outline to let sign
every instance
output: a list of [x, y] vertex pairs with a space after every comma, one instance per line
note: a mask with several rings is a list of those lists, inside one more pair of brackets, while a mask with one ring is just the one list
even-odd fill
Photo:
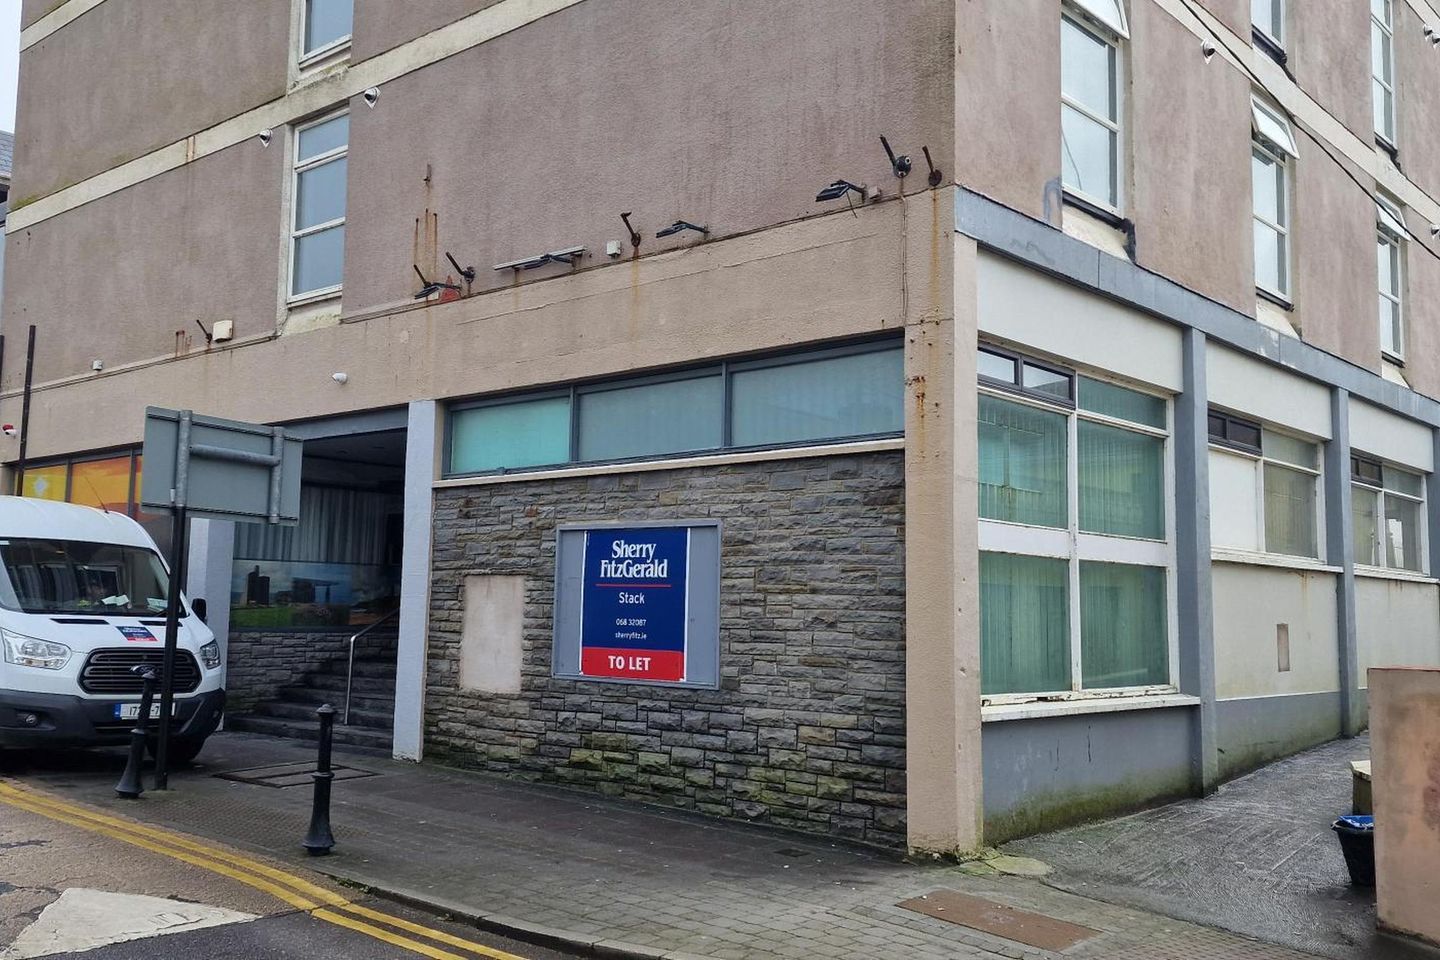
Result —
[[557, 534], [555, 641], [552, 668], [555, 676], [611, 682], [716, 687], [719, 677], [719, 602], [720, 526], [714, 520], [683, 523], [608, 525], [560, 528]]

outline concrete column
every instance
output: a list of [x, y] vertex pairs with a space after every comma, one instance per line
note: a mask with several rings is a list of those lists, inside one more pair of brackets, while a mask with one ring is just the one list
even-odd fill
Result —
[[1354, 540], [1350, 506], [1350, 472], [1349, 395], [1347, 390], [1336, 387], [1331, 390], [1331, 414], [1332, 438], [1325, 448], [1324, 471], [1326, 562], [1342, 569], [1336, 584], [1336, 604], [1342, 736], [1353, 736], [1365, 727], [1364, 704], [1360, 695], [1354, 565]]
[[[952, 198], [937, 191], [908, 200], [906, 345], [905, 368], [907, 387], [905, 493], [907, 776], [908, 845], [916, 851], [951, 854], [974, 850], [982, 844], [983, 816], [979, 666], [977, 437], [975, 242], [952, 232]], [[933, 210], [930, 202], [945, 195], [945, 202]]]
[[1211, 793], [1218, 784], [1218, 747], [1216, 737], [1216, 672], [1214, 638], [1208, 436], [1207, 336], [1192, 327], [1183, 329], [1183, 389], [1175, 403], [1175, 420], [1177, 592], [1181, 691], [1201, 700], [1192, 729], [1192, 784], [1201, 795]]
[[424, 700], [428, 634], [433, 505], [433, 488], [437, 467], [438, 413], [435, 401], [416, 401], [409, 404], [404, 487], [404, 518], [393, 746], [394, 758], [420, 761], [423, 749]]
[[1431, 429], [1434, 468], [1426, 477], [1426, 499], [1428, 542], [1428, 572], [1431, 577], [1440, 576], [1440, 430]]
[[220, 646], [222, 659], [222, 683], [228, 670], [228, 649], [235, 526], [231, 520], [193, 519], [191, 523], [186, 594], [191, 599], [206, 599], [208, 624]]

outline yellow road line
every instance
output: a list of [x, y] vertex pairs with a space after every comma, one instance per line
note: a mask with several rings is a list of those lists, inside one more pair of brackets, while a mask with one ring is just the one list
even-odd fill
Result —
[[0, 781], [0, 802], [166, 856], [232, 879], [262, 891], [321, 920], [338, 925], [436, 960], [465, 960], [459, 956], [325, 908], [332, 907], [493, 960], [525, 960], [519, 956], [350, 902], [346, 899], [300, 877], [242, 856], [235, 855], [170, 831], [116, 818], [60, 799], [48, 793]]

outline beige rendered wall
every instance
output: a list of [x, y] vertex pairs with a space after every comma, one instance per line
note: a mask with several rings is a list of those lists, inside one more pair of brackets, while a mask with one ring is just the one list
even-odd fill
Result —
[[1362, 684], [1368, 668], [1406, 666], [1440, 667], [1440, 586], [1426, 582], [1416, 582], [1358, 575], [1356, 581], [1357, 650]]
[[355, 0], [352, 56], [354, 60], [363, 60], [473, 13], [495, 4], [501, 0], [426, 0], [420, 3], [389, 0]]
[[[1429, 255], [1422, 250], [1412, 250], [1407, 258], [1405, 274], [1406, 294], [1411, 304], [1426, 305], [1423, 311], [1412, 311], [1406, 319], [1406, 362], [1403, 376], [1414, 390], [1431, 397], [1440, 397], [1440, 317], [1430, 305], [1440, 304], [1440, 258]], [[1440, 254], [1440, 246], [1429, 234], [1430, 223], [1408, 210], [1405, 223], [1412, 235], [1427, 243]]]
[[1440, 901], [1440, 812], [1440, 669], [1377, 669], [1370, 671], [1369, 692], [1377, 886], [1377, 922], [1382, 929], [1412, 935], [1440, 946], [1440, 915], [1435, 908]]
[[[1335, 574], [1216, 561], [1213, 566], [1216, 696], [1223, 699], [1337, 691], [1339, 687], [1339, 651], [1336, 632]], [[1279, 624], [1288, 624], [1290, 670], [1281, 671], [1276, 629]]]
[[22, 0], [21, 19], [22, 27], [28, 26], [36, 20], [62, 5], [67, 0]]
[[[1424, 31], [1424, 24], [1408, 4], [1395, 3], [1395, 54], [1398, 82], [1396, 95], [1397, 137], [1401, 163], [1406, 174], [1431, 196], [1440, 195], [1440, 119], [1440, 57]], [[1435, 246], [1426, 230], [1417, 236]]]
[[[1353, 133], [1368, 143], [1372, 141], [1374, 128], [1371, 95], [1370, 31], [1371, 25], [1369, 4], [1346, 0], [1302, 0], [1292, 6], [1290, 21], [1293, 40], [1287, 45], [1290, 69], [1299, 86]], [[1406, 6], [1402, 0], [1396, 8]]]
[[170, 143], [284, 93], [290, 52], [291, 0], [107, 0], [27, 50], [21, 58], [17, 122], [22, 135], [17, 138], [12, 202], [22, 204]]
[[[950, 155], [950, 0], [832, 0], [820, 21], [810, 3], [761, 0], [676, 5], [668, 0], [610, 0], [583, 3], [386, 85], [378, 107], [352, 113], [345, 305], [348, 314], [409, 300], [418, 287], [411, 263], [439, 271], [447, 248], [463, 263], [479, 266], [478, 289], [511, 286], [514, 272], [492, 270], [491, 265], [580, 244], [589, 249], [588, 264], [604, 260], [606, 240], [627, 238], [619, 214], [627, 210], [643, 236], [641, 253], [695, 246], [702, 239], [693, 231], [658, 241], [654, 232], [680, 218], [710, 228], [712, 239], [845, 207], [846, 201], [817, 206], [816, 191], [837, 177], [894, 191], [896, 183], [878, 138], [883, 134], [922, 165], [921, 146], [942, 157]], [[416, 249], [416, 222], [430, 211], [438, 217], [438, 245]], [[569, 270], [553, 264], [526, 275], [526, 279]], [[924, 188], [923, 172], [911, 178], [910, 189]]]

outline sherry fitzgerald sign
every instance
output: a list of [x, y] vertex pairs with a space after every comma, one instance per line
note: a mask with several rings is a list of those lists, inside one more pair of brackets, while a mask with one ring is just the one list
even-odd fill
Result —
[[554, 674], [588, 680], [713, 687], [718, 683], [718, 623], [719, 525], [708, 522], [691, 524], [561, 528], [557, 552], [557, 584]]

